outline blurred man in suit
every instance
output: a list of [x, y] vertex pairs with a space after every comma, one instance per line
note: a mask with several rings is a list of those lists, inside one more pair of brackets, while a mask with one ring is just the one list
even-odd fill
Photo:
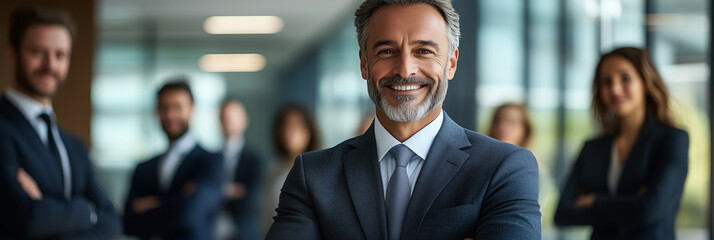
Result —
[[360, 49], [359, 54], [362, 77], [366, 80], [369, 95], [376, 107], [376, 119], [365, 134], [346, 141], [330, 149], [308, 153], [298, 156], [282, 188], [277, 214], [266, 239], [466, 239], [540, 239], [540, 215], [538, 201], [538, 169], [534, 156], [525, 149], [498, 141], [463, 128], [450, 119], [442, 109], [449, 81], [453, 78], [457, 67], [459, 35], [459, 17], [448, 0], [366, 0], [355, 12], [355, 22]]
[[264, 171], [262, 159], [257, 153], [246, 147], [244, 133], [249, 123], [248, 116], [242, 103], [236, 100], [228, 99], [221, 105], [220, 118], [225, 141], [225, 146], [223, 152], [224, 187], [223, 191], [225, 202], [219, 218], [217, 233], [218, 239], [260, 239], [260, 200]]
[[0, 191], [4, 195], [0, 199], [0, 238], [27, 239], [35, 238], [46, 239], [109, 239], [117, 235], [121, 228], [119, 218], [112, 204], [100, 188], [93, 175], [85, 145], [77, 138], [58, 127], [51, 101], [61, 85], [65, 82], [70, 63], [74, 27], [67, 13], [48, 9], [27, 8], [13, 11], [10, 20], [10, 45], [7, 49], [8, 57], [14, 71], [14, 80], [0, 99]]
[[192, 92], [183, 77], [171, 81], [163, 86], [157, 93], [157, 110], [162, 128], [169, 140], [169, 149], [164, 153], [138, 165], [134, 172], [128, 197], [125, 206], [124, 217], [125, 233], [143, 239], [212, 239], [212, 227], [221, 202], [221, 185], [222, 176], [220, 155], [207, 152], [199, 146], [195, 138], [189, 131], [189, 127], [194, 105]]

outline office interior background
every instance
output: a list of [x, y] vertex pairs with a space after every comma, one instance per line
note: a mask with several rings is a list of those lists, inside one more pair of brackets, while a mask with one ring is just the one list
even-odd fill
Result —
[[[67, 1], [31, 0], [27, 1], [3, 1], [0, 5], [0, 33], [6, 36], [9, 12], [13, 7], [33, 5], [65, 9], [71, 13], [79, 28], [74, 46], [69, 79], [54, 103], [60, 123], [84, 139], [90, 147], [97, 175], [117, 209], [123, 209], [130, 176], [136, 164], [165, 150], [168, 144], [155, 115], [155, 94], [159, 86], [172, 75], [187, 75], [194, 92], [196, 105], [191, 131], [208, 150], [219, 151], [222, 143], [218, 113], [221, 101], [228, 96], [244, 102], [250, 118], [246, 138], [247, 144], [259, 150], [272, 163], [277, 159], [272, 142], [272, 124], [278, 109], [289, 102], [302, 104], [314, 112], [320, 128], [323, 147], [330, 147], [354, 135], [363, 117], [374, 113], [374, 107], [367, 94], [365, 81], [361, 78], [353, 13], [361, 0], [203, 0], [83, 0]], [[552, 222], [559, 192], [583, 143], [596, 134], [590, 110], [592, 77], [600, 54], [619, 46], [635, 46], [649, 49], [671, 92], [674, 115], [679, 127], [688, 131], [690, 138], [689, 174], [676, 223], [679, 239], [712, 239], [711, 155], [712, 141], [712, 2], [706, 0], [452, 0], [461, 17], [461, 41], [458, 70], [450, 85], [444, 107], [449, 116], [466, 128], [485, 133], [495, 107], [506, 102], [524, 103], [530, 112], [535, 128], [530, 147], [540, 163], [543, 239], [588, 239], [589, 228], [556, 228]], [[210, 17], [214, 16], [272, 16], [274, 33], [248, 34], [211, 34]], [[11, 83], [7, 58], [0, 59], [0, 88], [5, 89]], [[227, 60], [229, 69], [211, 59], [212, 54], [250, 54]], [[0, 43], [7, 46], [7, 37], [2, 37]]]

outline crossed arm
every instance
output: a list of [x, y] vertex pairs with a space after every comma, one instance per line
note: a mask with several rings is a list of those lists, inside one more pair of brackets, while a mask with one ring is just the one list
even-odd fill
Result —
[[562, 194], [555, 217], [556, 225], [598, 225], [639, 226], [659, 220], [666, 211], [660, 210], [675, 208], [681, 198], [688, 169], [688, 135], [682, 131], [663, 137], [653, 150], [652, 158], [649, 162], [653, 165], [648, 182], [635, 193], [615, 196], [580, 192], [577, 177], [581, 169], [579, 162], [583, 161], [583, 152], [579, 157]]
[[[23, 169], [20, 163], [22, 157], [13, 138], [3, 133], [0, 137], [0, 167], [0, 192], [6, 193], [6, 197], [0, 198], [0, 208], [4, 214], [0, 221], [0, 228], [5, 232], [19, 238], [71, 237], [75, 239], [106, 239], [116, 236], [119, 232], [120, 227], [117, 215], [112, 204], [108, 200], [97, 184], [90, 169], [85, 172], [78, 172], [74, 173], [86, 178], [87, 186], [82, 194], [72, 196], [69, 200], [61, 197], [43, 194], [35, 179]], [[81, 159], [72, 159], [77, 162]]]
[[197, 225], [206, 220], [208, 215], [221, 205], [221, 168], [220, 159], [205, 159], [207, 164], [196, 179], [187, 183], [183, 186], [181, 195], [168, 196], [150, 195], [142, 195], [138, 192], [139, 186], [142, 182], [137, 178], [138, 168], [134, 175], [126, 204], [124, 217], [125, 233], [132, 236], [147, 237], [156, 234], [161, 234], [175, 232], [184, 229], [192, 229]]

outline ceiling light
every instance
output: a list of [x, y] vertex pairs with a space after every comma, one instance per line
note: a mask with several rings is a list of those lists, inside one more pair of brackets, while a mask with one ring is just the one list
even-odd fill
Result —
[[281, 31], [284, 25], [284, 23], [282, 19], [276, 16], [213, 16], [205, 20], [203, 26], [205, 31], [210, 34], [273, 34]]
[[264, 56], [260, 54], [206, 54], [201, 57], [199, 61], [199, 65], [202, 70], [208, 72], [256, 72], [262, 70], [266, 64], [266, 60]]

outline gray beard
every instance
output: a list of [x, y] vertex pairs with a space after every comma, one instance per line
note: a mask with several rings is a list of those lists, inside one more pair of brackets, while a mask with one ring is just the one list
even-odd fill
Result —
[[[371, 99], [380, 110], [391, 120], [397, 122], [407, 122], [420, 120], [435, 109], [442, 104], [445, 98], [448, 87], [448, 81], [445, 68], [444, 78], [437, 86], [436, 91], [431, 91], [435, 84], [435, 80], [426, 78], [410, 77], [405, 79], [398, 76], [390, 78], [384, 78], [380, 80], [380, 86], [376, 87], [372, 78], [368, 79], [368, 92]], [[384, 97], [382, 93], [387, 83], [396, 84], [408, 84], [412, 83], [421, 84], [426, 84], [426, 87], [430, 88], [425, 100], [416, 106], [411, 106], [410, 102], [414, 100], [416, 96], [410, 95], [405, 95], [395, 96], [395, 99], [400, 102], [398, 106], [392, 106]]]

